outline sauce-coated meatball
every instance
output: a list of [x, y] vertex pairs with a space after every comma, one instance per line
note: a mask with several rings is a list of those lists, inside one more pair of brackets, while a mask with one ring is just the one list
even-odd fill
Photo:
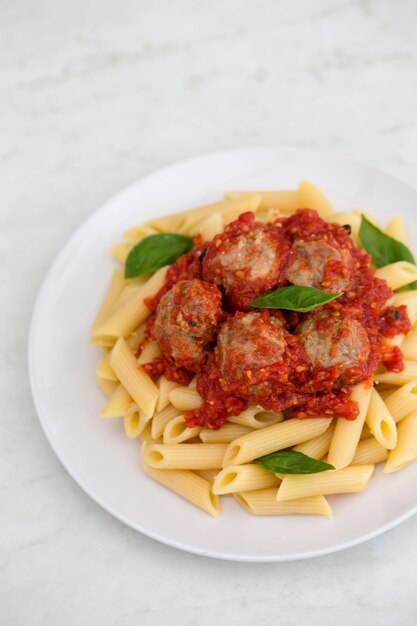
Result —
[[336, 316], [322, 311], [311, 315], [299, 325], [296, 332], [314, 368], [321, 368], [337, 367], [341, 376], [348, 369], [361, 366], [367, 361], [370, 351], [370, 344], [365, 328], [357, 320], [346, 317]]
[[337, 241], [325, 237], [309, 241], [299, 240], [294, 241], [292, 248], [293, 256], [286, 273], [288, 281], [295, 285], [315, 288], [330, 292], [342, 292], [348, 288], [351, 280], [352, 270], [352, 260], [349, 250], [340, 247]]
[[249, 303], [262, 293], [271, 289], [276, 286], [285, 282], [284, 270], [288, 260], [289, 246], [282, 235], [279, 227], [272, 224], [264, 224], [255, 222], [253, 213], [245, 213], [232, 223], [228, 225], [224, 233], [216, 236], [210, 244], [203, 261], [203, 277], [222, 286], [226, 292], [229, 303], [235, 308], [242, 310], [248, 310]]
[[177, 367], [185, 367], [193, 371], [198, 371], [205, 359], [207, 350], [215, 337], [218, 326], [223, 317], [223, 312], [221, 306], [222, 296], [216, 285], [210, 284], [198, 279], [180, 281], [175, 284], [170, 291], [163, 296], [157, 308], [155, 323], [153, 329], [153, 334], [165, 355], [171, 358]]
[[266, 313], [253, 312], [245, 314], [237, 314], [222, 325], [218, 335], [218, 348], [220, 371], [223, 379], [230, 381], [234, 384], [246, 386], [250, 385], [256, 374], [260, 370], [282, 360], [283, 354], [286, 346], [284, 329], [280, 320], [275, 317], [271, 317]]

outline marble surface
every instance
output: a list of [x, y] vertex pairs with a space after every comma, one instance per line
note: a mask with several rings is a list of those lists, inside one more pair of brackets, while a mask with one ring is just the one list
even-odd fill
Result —
[[271, 621], [275, 624], [323, 623], [409, 626], [417, 622], [417, 517], [382, 536], [345, 552], [308, 561], [262, 565], [222, 562], [182, 553], [149, 540], [115, 520], [85, 495], [65, 472], [47, 444], [36, 417], [29, 390], [26, 365], [28, 327], [36, 293], [47, 268], [75, 227], [108, 197], [142, 175], [175, 160], [222, 147], [262, 143], [273, 143], [323, 147], [371, 161], [417, 183], [417, 6], [415, 0], [360, 0], [246, 1], [140, 0], [136, 2], [105, 0], [45, 2], [2, 0], [0, 7], [0, 237], [2, 286], [0, 338], [2, 410], [0, 420], [0, 622], [5, 625], [50, 625], [155, 626], [246, 625]]

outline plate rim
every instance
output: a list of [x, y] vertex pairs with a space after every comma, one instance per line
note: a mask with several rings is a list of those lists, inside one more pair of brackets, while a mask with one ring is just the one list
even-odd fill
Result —
[[236, 554], [203, 549], [171, 539], [145, 528], [131, 520], [104, 502], [100, 496], [95, 495], [79, 476], [74, 468], [70, 468], [58, 452], [44, 418], [40, 399], [36, 396], [35, 377], [34, 348], [36, 327], [40, 313], [41, 303], [51, 275], [68, 249], [83, 230], [88, 228], [90, 222], [106, 212], [110, 206], [132, 192], [137, 185], [178, 167], [183, 167], [201, 159], [246, 151], [268, 150], [272, 152], [278, 150], [314, 154], [324, 157], [333, 157], [337, 160], [363, 167], [388, 177], [407, 186], [417, 193], [417, 185], [406, 178], [393, 173], [387, 169], [348, 155], [312, 147], [269, 143], [267, 144], [252, 144], [207, 151], [187, 158], [172, 162], [162, 167], [155, 169], [120, 189], [95, 209], [71, 232], [59, 252], [51, 260], [38, 289], [30, 319], [27, 346], [27, 364], [31, 394], [37, 417], [45, 437], [57, 459], [77, 485], [84, 492], [97, 504], [108, 513], [127, 526], [151, 539], [170, 547], [200, 556], [229, 561], [265, 563], [297, 561], [336, 553], [364, 543], [385, 533], [406, 521], [417, 514], [417, 503], [404, 513], [372, 531], [350, 540], [330, 546], [295, 553], [263, 555]]

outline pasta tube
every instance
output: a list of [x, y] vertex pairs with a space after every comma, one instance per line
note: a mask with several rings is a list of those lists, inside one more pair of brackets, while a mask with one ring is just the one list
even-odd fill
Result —
[[224, 197], [228, 200], [240, 200], [252, 196], [254, 193], [260, 197], [260, 201], [258, 210], [262, 210], [279, 209], [279, 211], [287, 214], [294, 213], [300, 206], [299, 193], [295, 191], [257, 191], [253, 192], [237, 191], [226, 192]]
[[307, 180], [301, 180], [299, 184], [298, 193], [299, 193], [300, 207], [305, 208], [315, 209], [323, 219], [335, 212], [333, 207], [324, 194], [314, 184]]
[[125, 281], [121, 270], [117, 267], [114, 271], [108, 288], [105, 295], [102, 303], [93, 324], [92, 330], [97, 329], [101, 325], [108, 315], [121, 293], [125, 285]]
[[395, 422], [385, 403], [374, 387], [371, 391], [371, 395], [368, 410], [366, 416], [366, 422], [375, 438], [381, 445], [384, 449], [391, 449], [395, 448], [397, 441], [397, 430]]
[[315, 459], [322, 459], [324, 455], [328, 452], [335, 428], [335, 421], [334, 419], [328, 429], [320, 435], [314, 438], [297, 445], [293, 449]]
[[387, 227], [385, 232], [389, 236], [404, 244], [405, 246], [409, 246], [409, 239], [407, 234], [407, 230], [404, 222], [401, 216], [396, 216], [392, 218]]
[[188, 428], [182, 415], [173, 418], [166, 424], [163, 435], [163, 444], [174, 444], [183, 442], [193, 438], [199, 435], [201, 428], [199, 427]]
[[155, 440], [162, 436], [166, 426], [173, 418], [178, 417], [180, 413], [177, 408], [171, 405], [169, 405], [159, 412], [155, 413], [152, 420], [152, 436]]
[[253, 431], [248, 427], [230, 423], [225, 423], [220, 430], [214, 430], [207, 428], [202, 429], [199, 436], [203, 443], [228, 443], [239, 437]]
[[227, 445], [228, 444], [193, 444], [157, 444], [150, 446], [146, 449], [146, 463], [153, 467], [161, 469], [215, 469], [220, 467]]
[[119, 308], [98, 328], [93, 333], [93, 339], [99, 339], [109, 337], [127, 337], [149, 316], [150, 312], [144, 301], [147, 298], [155, 295], [164, 284], [167, 267], [160, 269], [135, 293]]
[[374, 437], [370, 437], [361, 441], [360, 440], [351, 464], [354, 465], [363, 465], [380, 463], [388, 458], [388, 452]]
[[145, 416], [140, 410], [138, 406], [133, 402], [129, 407], [125, 416], [124, 417], [124, 429], [126, 434], [128, 438], [137, 438], [144, 430], [146, 426], [148, 421]]
[[351, 399], [357, 402], [359, 406], [359, 414], [355, 420], [349, 421], [343, 418], [338, 418], [336, 424], [334, 434], [330, 445], [328, 457], [328, 463], [332, 465], [338, 470], [349, 465], [353, 458], [360, 438], [369, 404], [371, 393], [371, 388], [367, 382], [356, 385], [352, 390]]
[[234, 495], [235, 499], [245, 510], [254, 515], [290, 515], [294, 514], [309, 515], [320, 515], [332, 517], [332, 511], [326, 499], [321, 495], [301, 499], [278, 502], [276, 498], [276, 488], [266, 489], [246, 492]]
[[259, 429], [277, 423], [282, 422], [284, 418], [281, 412], [277, 413], [266, 411], [260, 406], [252, 404], [245, 410], [236, 416], [229, 416], [228, 421], [234, 424], [245, 426], [254, 429]]
[[218, 497], [212, 491], [210, 482], [199, 476], [193, 472], [185, 470], [162, 470], [151, 466], [146, 463], [147, 456], [146, 452], [147, 448], [147, 443], [142, 444], [142, 455], [143, 467], [146, 474], [158, 482], [205, 511], [216, 518], [220, 513], [220, 502]]
[[116, 388], [110, 397], [107, 404], [100, 413], [100, 417], [106, 418], [121, 417], [125, 415], [128, 409], [132, 402], [132, 399], [122, 384], [118, 384]]
[[385, 401], [386, 406], [396, 422], [397, 423], [408, 414], [417, 408], [417, 379], [404, 385], [390, 395]]
[[158, 388], [149, 376], [138, 366], [137, 361], [123, 338], [119, 338], [111, 354], [110, 364], [125, 388], [147, 418], [150, 419], [154, 414], [159, 393]]
[[277, 499], [279, 502], [318, 495], [326, 495], [330, 494], [358, 492], [364, 490], [374, 470], [374, 465], [362, 465], [352, 466], [336, 471], [332, 470], [310, 475], [291, 475], [285, 476], [278, 490]]
[[242, 465], [229, 466], [221, 471], [216, 477], [213, 484], [213, 492], [219, 495], [244, 491], [249, 491], [273, 487], [277, 488], [281, 481], [271, 472], [255, 464]]
[[202, 398], [195, 389], [188, 387], [177, 387], [169, 392], [169, 399], [172, 404], [180, 411], [191, 410], [196, 409], [200, 407], [202, 403]]
[[386, 384], [395, 385], [403, 385], [417, 378], [417, 362], [413, 361], [404, 361], [404, 369], [400, 372], [393, 372], [389, 371], [379, 374], [375, 374], [375, 381]]
[[310, 439], [323, 433], [330, 426], [331, 420], [328, 418], [316, 418], [299, 420], [295, 418], [257, 430], [242, 436], [230, 443], [225, 454], [223, 462], [223, 468], [232, 465], [240, 465], [272, 452], [286, 448]]
[[394, 291], [416, 280], [417, 280], [417, 266], [406, 261], [398, 261], [398, 262], [379, 268], [374, 272], [376, 277], [386, 281], [393, 291]]
[[396, 448], [390, 452], [387, 462], [384, 468], [384, 473], [391, 473], [404, 468], [417, 458], [417, 410], [415, 410], [401, 420], [398, 426], [398, 442]]

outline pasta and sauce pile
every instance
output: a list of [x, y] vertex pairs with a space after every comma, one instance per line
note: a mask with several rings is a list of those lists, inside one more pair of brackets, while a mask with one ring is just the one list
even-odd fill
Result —
[[326, 495], [363, 491], [371, 477], [376, 464], [384, 462], [384, 473], [396, 472], [417, 458], [417, 267], [409, 247], [405, 225], [400, 217], [393, 218], [384, 232], [370, 215], [335, 211], [325, 196], [310, 181], [301, 181], [297, 190], [269, 192], [228, 192], [222, 202], [150, 221], [125, 232], [125, 242], [112, 247], [111, 252], [124, 268], [116, 268], [93, 327], [92, 341], [104, 350], [97, 371], [98, 384], [109, 399], [100, 417], [123, 419], [126, 436], [142, 441], [142, 466], [149, 476], [216, 517], [220, 512], [220, 495], [231, 494], [244, 509], [256, 515], [309, 514], [332, 516]]

